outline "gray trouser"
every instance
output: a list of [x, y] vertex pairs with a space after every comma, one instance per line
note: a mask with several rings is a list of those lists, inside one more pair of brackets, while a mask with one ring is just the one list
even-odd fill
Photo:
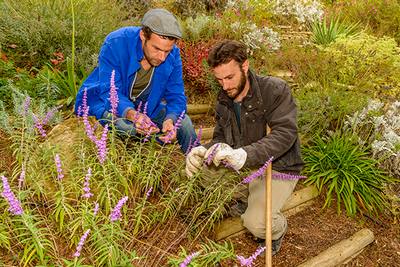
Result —
[[[245, 186], [243, 185], [237, 186], [237, 189], [234, 195], [234, 198], [241, 199], [247, 198], [248, 205], [246, 211], [241, 216], [243, 224], [254, 236], [264, 239], [265, 237], [265, 213], [266, 206], [265, 197], [265, 177], [259, 177], [253, 180], [250, 184]], [[281, 210], [286, 201], [292, 193], [296, 185], [298, 180], [282, 180], [272, 179], [272, 240], [279, 239], [285, 232], [287, 228], [287, 221]], [[203, 167], [201, 178], [206, 184], [208, 179], [209, 182], [222, 179], [230, 173], [226, 168]]]

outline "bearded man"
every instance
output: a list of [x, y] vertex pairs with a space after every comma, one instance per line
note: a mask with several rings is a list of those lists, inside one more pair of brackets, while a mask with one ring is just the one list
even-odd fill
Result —
[[[176, 45], [176, 41], [182, 38], [182, 32], [175, 16], [165, 9], [150, 9], [144, 16], [141, 23], [141, 27], [123, 27], [109, 34], [104, 41], [99, 54], [98, 65], [83, 83], [77, 95], [75, 106], [75, 113], [79, 115], [82, 108], [84, 95], [87, 94], [87, 104], [89, 108], [89, 116], [94, 116], [104, 125], [113, 121], [117, 132], [130, 136], [154, 134], [159, 132], [163, 133], [159, 138], [160, 142], [173, 141], [176, 137], [184, 153], [196, 137], [192, 122], [188, 116], [182, 114], [186, 111], [187, 99], [184, 93], [184, 87], [182, 75], [182, 64], [179, 49]], [[111, 110], [110, 95], [111, 75], [114, 71], [114, 82], [117, 89], [118, 101], [117, 114], [112, 115]], [[174, 126], [180, 116], [179, 128]]]
[[[211, 49], [207, 61], [215, 77], [222, 89], [219, 94], [216, 109], [216, 124], [212, 140], [210, 143], [192, 149], [186, 159], [186, 172], [189, 177], [197, 177], [195, 174], [202, 170], [199, 175], [206, 176], [210, 179], [224, 179], [221, 175], [204, 166], [203, 162], [212, 155], [215, 166], [227, 165], [238, 171], [243, 168], [258, 169], [273, 156], [273, 173], [277, 178], [280, 173], [289, 173], [293, 178], [301, 171], [303, 164], [301, 157], [296, 118], [297, 114], [296, 106], [289, 87], [285, 81], [274, 77], [257, 75], [250, 69], [246, 46], [238, 41], [226, 40], [217, 44]], [[244, 226], [260, 241], [265, 238], [265, 178], [254, 179], [248, 186], [246, 198], [234, 206], [230, 210], [240, 214]], [[276, 254], [280, 248], [283, 237], [287, 230], [287, 220], [280, 210], [295, 188], [298, 179], [285, 180], [281, 179], [272, 179], [272, 255]], [[267, 135], [267, 126], [272, 130]]]

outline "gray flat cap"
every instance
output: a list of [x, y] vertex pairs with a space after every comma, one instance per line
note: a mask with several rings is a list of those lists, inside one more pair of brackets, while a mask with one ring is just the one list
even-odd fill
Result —
[[182, 32], [178, 22], [176, 18], [173, 14], [168, 11], [164, 9], [159, 8], [157, 9], [151, 9], [145, 13], [141, 22], [142, 26], [146, 26], [150, 28], [152, 32], [159, 35], [172, 37], [180, 39], [182, 38]]

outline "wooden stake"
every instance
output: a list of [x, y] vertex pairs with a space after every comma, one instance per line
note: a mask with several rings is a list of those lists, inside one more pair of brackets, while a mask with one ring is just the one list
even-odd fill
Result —
[[266, 210], [265, 215], [266, 213], [266, 234], [265, 238], [266, 242], [265, 259], [266, 267], [272, 267], [272, 232], [271, 234], [272, 228], [272, 161], [267, 168], [266, 172], [265, 183], [265, 189], [266, 195], [265, 193]]
[[[272, 161], [268, 166], [266, 171], [265, 184], [265, 201], [266, 205], [265, 216], [266, 229], [265, 244], [266, 248], [265, 253], [265, 266], [268, 267], [272, 267]], [[267, 130], [266, 128], [267, 135], [271, 133], [271, 129], [267, 124]]]

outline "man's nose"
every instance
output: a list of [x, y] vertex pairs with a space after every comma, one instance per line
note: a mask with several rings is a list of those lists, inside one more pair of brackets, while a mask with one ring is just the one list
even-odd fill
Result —
[[224, 80], [222, 80], [221, 83], [221, 85], [224, 90], [228, 90], [230, 87], [230, 83], [228, 81]]
[[168, 56], [168, 52], [160, 51], [159, 50], [158, 59], [163, 62], [164, 62], [167, 56]]

